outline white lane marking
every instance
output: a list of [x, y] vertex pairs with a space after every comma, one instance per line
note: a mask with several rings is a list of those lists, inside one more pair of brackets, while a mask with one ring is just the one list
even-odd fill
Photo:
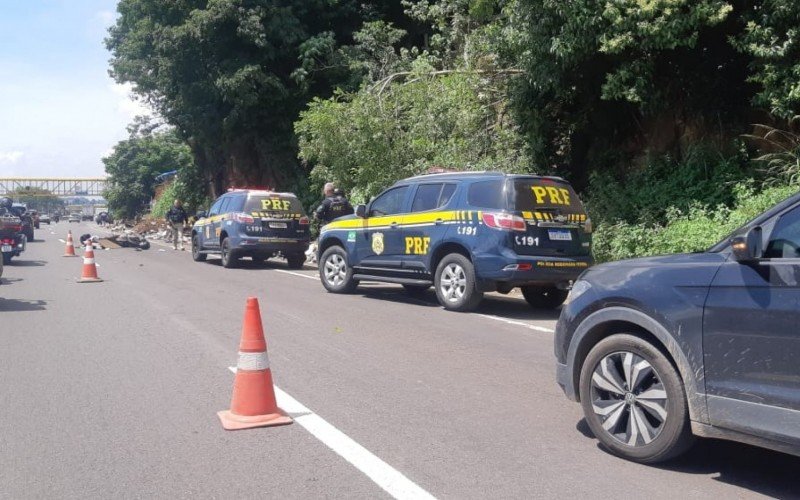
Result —
[[311, 276], [295, 272], [278, 269], [274, 269], [274, 271], [286, 274], [288, 274], [305, 278], [309, 279], [318, 280], [318, 277], [314, 276]]
[[554, 330], [549, 328], [529, 324], [524, 322], [513, 320], [491, 315], [476, 313], [477, 316], [479, 316], [497, 321], [503, 322], [511, 325], [520, 326], [536, 331], [544, 332], [549, 333], [554, 333]]
[[[274, 385], [277, 403], [285, 412], [297, 415], [292, 418], [300, 425], [336, 453], [342, 457], [394, 498], [399, 499], [435, 499], [432, 495], [411, 480], [329, 423], [290, 395]], [[236, 373], [236, 367], [228, 367], [231, 372]]]
[[[504, 322], [511, 325], [521, 326], [531, 330], [548, 333], [554, 333], [554, 330], [549, 328], [533, 325], [520, 321], [512, 320], [496, 316], [476, 313], [476, 315], [497, 321]], [[281, 273], [288, 274], [314, 280], [318, 280], [317, 276], [311, 276], [295, 272], [278, 269], [273, 269], [276, 271]], [[425, 301], [411, 298], [410, 301], [419, 303], [425, 305], [430, 305], [430, 303]]]
[[59, 240], [61, 243], [65, 243], [67, 242], [63, 239], [59, 239]]

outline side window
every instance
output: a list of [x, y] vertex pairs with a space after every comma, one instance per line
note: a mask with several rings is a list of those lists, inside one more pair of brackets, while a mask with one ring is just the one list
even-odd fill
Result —
[[230, 198], [230, 204], [225, 208], [226, 212], [242, 212], [244, 204], [244, 196], [235, 196]]
[[231, 199], [231, 197], [226, 197], [223, 202], [220, 208], [220, 214], [225, 214], [229, 212], [229, 208]]
[[443, 207], [448, 204], [456, 190], [457, 184], [444, 184], [439, 200], [438, 207]]
[[438, 208], [441, 190], [443, 186], [441, 182], [434, 184], [423, 184], [418, 186], [412, 205], [411, 212], [418, 212], [432, 210]]
[[468, 204], [473, 207], [493, 209], [506, 209], [505, 197], [503, 188], [504, 180], [491, 180], [489, 181], [481, 181], [473, 183], [469, 187], [467, 198]]
[[210, 216], [219, 215], [221, 206], [224, 200], [224, 198], [220, 198], [213, 204], [209, 210], [208, 215]]
[[786, 213], [778, 220], [772, 233], [765, 253], [765, 257], [770, 258], [800, 258], [800, 206]]
[[403, 186], [401, 187], [395, 188], [383, 193], [371, 203], [369, 216], [379, 216], [396, 214], [401, 212], [408, 186]]
[[456, 188], [456, 184], [435, 183], [437, 184], [422, 184], [417, 188], [412, 205], [411, 212], [418, 212], [432, 210], [442, 207], [447, 204], [454, 193]]

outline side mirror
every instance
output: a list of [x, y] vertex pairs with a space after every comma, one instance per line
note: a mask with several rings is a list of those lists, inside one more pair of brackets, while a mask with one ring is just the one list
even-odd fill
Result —
[[355, 210], [355, 214], [359, 217], [361, 218], [365, 218], [366, 216], [367, 211], [366, 209], [366, 205], [362, 204], [357, 205], [357, 206]]
[[202, 210], [198, 211], [197, 210], [196, 217], [197, 219], [201, 219], [206, 217], [207, 215], [206, 211]]
[[761, 227], [753, 227], [744, 236], [737, 236], [731, 239], [731, 246], [733, 254], [735, 260], [742, 263], [754, 261], [762, 257], [763, 253], [762, 246], [762, 231]]

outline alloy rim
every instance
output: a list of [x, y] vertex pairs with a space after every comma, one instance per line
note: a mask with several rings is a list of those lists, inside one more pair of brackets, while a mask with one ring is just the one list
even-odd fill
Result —
[[645, 359], [638, 355], [630, 352], [615, 352], [604, 357], [596, 366], [591, 378], [591, 394], [593, 411], [599, 419], [604, 430], [616, 440], [628, 446], [643, 446], [649, 444], [660, 435], [668, 416], [667, 407], [668, 398], [660, 376], [653, 366]]
[[444, 268], [440, 280], [440, 292], [447, 302], [454, 303], [459, 302], [463, 297], [466, 291], [467, 282], [465, 270], [459, 265], [455, 263], [451, 263]]
[[347, 270], [346, 263], [341, 255], [334, 253], [327, 258], [324, 265], [324, 272], [326, 281], [332, 286], [337, 287], [345, 282]]

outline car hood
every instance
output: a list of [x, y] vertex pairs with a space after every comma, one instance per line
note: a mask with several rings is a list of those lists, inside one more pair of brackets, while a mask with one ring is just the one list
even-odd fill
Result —
[[707, 287], [711, 282], [718, 268], [727, 259], [727, 253], [705, 253], [681, 254], [640, 258], [601, 264], [591, 268], [584, 277], [610, 293], [628, 295], [633, 298], [639, 294], [657, 289], [666, 289], [676, 287]]

